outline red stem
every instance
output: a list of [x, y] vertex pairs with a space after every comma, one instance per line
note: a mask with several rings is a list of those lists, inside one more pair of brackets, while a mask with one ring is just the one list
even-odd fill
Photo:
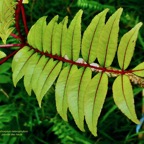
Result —
[[18, 36], [23, 44], [24, 40], [24, 39], [21, 34], [19, 22], [20, 22], [20, 13], [22, 4], [22, 0], [18, 0], [18, 5], [17, 3], [15, 14], [15, 18], [16, 24], [15, 24], [17, 32], [18, 32]]
[[64, 62], [69, 63], [73, 65], [75, 65], [85, 67], [93, 68], [99, 71], [112, 73], [119, 74], [123, 75], [127, 73], [131, 73], [134, 71], [132, 70], [126, 70], [128, 71], [122, 70], [110, 69], [104, 68], [106, 67], [101, 67], [93, 66], [89, 64], [85, 63], [80, 63], [70, 60], [69, 60], [57, 55], [54, 55], [47, 53], [42, 52], [37, 49], [30, 47], [36, 51], [34, 52], [37, 52], [41, 54], [42, 55], [44, 55], [51, 58]]
[[19, 39], [21, 38], [17, 35], [13, 33], [10, 34], [13, 38], [21, 40]]
[[7, 60], [18, 52], [21, 48], [17, 50], [16, 50], [1, 60], [0, 61], [0, 65], [7, 61]]
[[26, 34], [27, 35], [29, 30], [28, 30], [26, 18], [24, 7], [25, 6], [21, 5], [21, 10], [23, 22]]

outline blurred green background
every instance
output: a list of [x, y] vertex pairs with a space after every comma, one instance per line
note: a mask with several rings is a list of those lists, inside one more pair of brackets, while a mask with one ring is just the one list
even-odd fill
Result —
[[[0, 66], [0, 144], [113, 144], [143, 144], [144, 142], [142, 133], [144, 133], [144, 130], [140, 129], [139, 133], [136, 133], [136, 125], [128, 119], [119, 111], [115, 105], [112, 97], [111, 88], [112, 83], [113, 79], [110, 79], [109, 88], [109, 92], [106, 99], [98, 124], [98, 137], [94, 137], [88, 130], [86, 126], [86, 132], [79, 131], [74, 122], [72, 116], [68, 112], [69, 119], [69, 123], [63, 121], [59, 116], [56, 111], [55, 102], [55, 85], [52, 86], [50, 90], [44, 98], [42, 108], [39, 108], [37, 101], [34, 94], [32, 96], [28, 96], [23, 85], [23, 81], [19, 82], [16, 88], [13, 86], [12, 79], [11, 63], [12, 59], [9, 59], [7, 62]], [[124, 8], [120, 23], [120, 37], [129, 30], [136, 24], [141, 21], [144, 22], [144, 0], [116, 0], [118, 1], [112, 0], [30, 0], [29, 4], [24, 5], [26, 13], [28, 26], [29, 28], [35, 23], [37, 19], [45, 15], [48, 16], [48, 21], [53, 17], [58, 14], [61, 20], [65, 15], [69, 15], [69, 21], [71, 21], [74, 16], [79, 9], [83, 9], [84, 13], [82, 19], [82, 34], [94, 16], [101, 11], [106, 8], [110, 9], [108, 16], [109, 17], [114, 11], [120, 7]], [[138, 38], [134, 56], [131, 63], [130, 67], [133, 67], [144, 60], [144, 25], [140, 31]], [[142, 114], [142, 88], [134, 85], [134, 91], [136, 111], [139, 119], [141, 118]], [[9, 38], [8, 43], [17, 43], [13, 38]], [[11, 51], [17, 48], [12, 48], [12, 50], [6, 49], [5, 52], [7, 53], [11, 53]], [[23, 26], [21, 23], [22, 33], [23, 31]], [[18, 131], [15, 134], [14, 131]]]

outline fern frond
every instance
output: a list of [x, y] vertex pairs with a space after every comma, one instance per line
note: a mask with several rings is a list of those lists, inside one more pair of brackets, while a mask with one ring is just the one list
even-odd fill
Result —
[[115, 8], [113, 6], [107, 5], [106, 4], [102, 5], [102, 4], [96, 1], [92, 0], [77, 0], [77, 6], [81, 8], [88, 8], [89, 9], [101, 11], [107, 8], [111, 9], [110, 10], [110, 12], [114, 12], [115, 10]]
[[14, 29], [12, 26], [13, 25], [15, 21], [14, 20], [14, 16], [16, 4], [17, 3], [12, 0], [0, 0], [0, 37], [5, 45], [7, 39], [11, 33]]
[[56, 117], [53, 118], [49, 121], [53, 124], [52, 128], [52, 132], [53, 131], [56, 136], [57, 134], [57, 136], [60, 140], [62, 144], [70, 144], [79, 143], [90, 144], [93, 142], [91, 141], [87, 138], [86, 138], [82, 135], [79, 133], [72, 127], [67, 123], [63, 121], [56, 116]]
[[[57, 111], [63, 119], [67, 121], [67, 110], [69, 109], [73, 117], [76, 124], [80, 130], [84, 131], [84, 117], [89, 129], [95, 137], [97, 134], [97, 122], [105, 100], [108, 89], [108, 79], [109, 73], [115, 74], [116, 78], [113, 85], [113, 96], [116, 104], [121, 111], [130, 119], [136, 123], [140, 122], [138, 121], [135, 113], [132, 89], [129, 75], [133, 74], [143, 76], [142, 71], [144, 71], [144, 64], [142, 63], [132, 70], [126, 70], [132, 58], [136, 39], [137, 39], [138, 31], [142, 24], [141, 22], [130, 31], [123, 36], [118, 47], [118, 59], [120, 67], [120, 70], [116, 69], [110, 69], [112, 63], [116, 53], [118, 42], [119, 22], [122, 11], [121, 7], [111, 16], [105, 24], [105, 19], [108, 9], [107, 9], [95, 16], [81, 37], [81, 26], [82, 9], [77, 13], [67, 29], [68, 18], [66, 17], [60, 22], [58, 24], [58, 16], [55, 16], [47, 25], [45, 16], [39, 19], [31, 28], [27, 38], [28, 40], [28, 45], [23, 47], [14, 57], [12, 64], [14, 86], [16, 86], [19, 80], [24, 76], [24, 87], [30, 96], [32, 89], [36, 95], [40, 108], [43, 97], [54, 83], [56, 80], [56, 90], [55, 95]], [[99, 63], [99, 64], [94, 63], [97, 58]], [[93, 71], [97, 72], [92, 74]], [[130, 96], [128, 93], [130, 90]]]

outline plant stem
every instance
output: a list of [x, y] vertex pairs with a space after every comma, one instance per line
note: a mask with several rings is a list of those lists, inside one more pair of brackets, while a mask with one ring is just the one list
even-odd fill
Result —
[[19, 22], [20, 22], [20, 13], [22, 4], [22, 0], [18, 0], [18, 5], [17, 3], [15, 14], [15, 18], [16, 24], [15, 24], [17, 32], [18, 32], [18, 36], [20, 39], [22, 43], [24, 43], [24, 39], [21, 34]]
[[0, 65], [7, 61], [8, 59], [17, 53], [20, 49], [19, 49], [17, 50], [16, 50], [1, 60], [0, 61]]
[[21, 10], [23, 22], [25, 30], [26, 35], [27, 35], [29, 30], [28, 30], [26, 18], [24, 6], [22, 4], [21, 6]]
[[122, 74], [129, 73], [132, 71], [123, 71], [116, 69], [108, 69], [104, 67], [100, 67], [91, 65], [86, 63], [81, 63], [73, 61], [57, 55], [54, 55], [47, 53], [42, 52], [37, 49], [30, 47], [36, 51], [34, 52], [37, 52], [41, 54], [42, 55], [44, 55], [51, 58], [64, 62], [74, 65], [85, 67], [93, 68], [97, 70], [95, 71], [108, 72], [118, 74]]
[[0, 61], [0, 65], [4, 63], [5, 62], [14, 55], [27, 44], [6, 44], [12, 47], [14, 47], [14, 45], [17, 46], [19, 45], [20, 48], [14, 51], [7, 56], [5, 57], [1, 60]]
[[89, 67], [91, 69], [95, 69], [92, 71], [99, 72], [103, 72], [107, 73], [109, 77], [117, 77], [119, 75], [127, 75], [132, 83], [136, 84], [142, 87], [144, 87], [144, 79], [135, 75], [135, 74], [132, 73], [137, 70], [121, 70], [111, 67], [101, 67], [85, 63], [86, 62], [80, 63], [82, 62], [76, 62], [63, 57], [57, 55], [53, 55], [48, 53], [45, 53], [41, 51], [30, 46], [32, 50], [33, 49], [36, 52], [42, 54], [40, 55], [45, 55], [47, 57], [60, 61], [68, 63], [72, 65], [76, 65], [82, 67], [88, 68]]
[[20, 37], [17, 35], [13, 33], [9, 34], [14, 38], [20, 40]]
[[0, 48], [8, 48], [15, 47], [19, 47], [23, 44], [6, 44], [4, 45], [0, 45]]

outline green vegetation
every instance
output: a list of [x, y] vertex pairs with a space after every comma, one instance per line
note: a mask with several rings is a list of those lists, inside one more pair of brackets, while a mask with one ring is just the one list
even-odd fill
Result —
[[[7, 144], [26, 144], [74, 144], [109, 144], [113, 143], [118, 144], [141, 144], [144, 142], [143, 137], [144, 130], [140, 129], [140, 131], [136, 134], [136, 124], [132, 122], [124, 116], [116, 106], [113, 99], [112, 92], [111, 88], [115, 78], [111, 78], [109, 84], [107, 97], [98, 122], [98, 136], [94, 137], [89, 131], [87, 126], [85, 125], [86, 132], [82, 132], [78, 129], [70, 112], [68, 112], [68, 116], [69, 124], [61, 119], [56, 110], [55, 95], [55, 91], [56, 85], [54, 84], [43, 99], [42, 107], [40, 108], [35, 97], [35, 95], [32, 91], [31, 97], [26, 93], [24, 85], [22, 80], [18, 83], [16, 88], [14, 88], [12, 80], [12, 72], [11, 68], [12, 58], [10, 58], [4, 64], [0, 65], [0, 143]], [[83, 9], [82, 31], [83, 33], [93, 17], [100, 12], [106, 8], [110, 8], [110, 12], [108, 13], [108, 17], [113, 13], [120, 7], [124, 7], [124, 12], [121, 17], [120, 26], [120, 37], [127, 32], [139, 22], [144, 22], [143, 9], [144, 11], [144, 4], [143, 0], [137, 1], [133, 0], [129, 0], [125, 2], [119, 0], [115, 2], [114, 0], [103, 1], [85, 0], [76, 0], [72, 1], [68, 0], [57, 0], [49, 1], [45, 0], [37, 1], [33, 0], [29, 0], [29, 4], [24, 5], [26, 14], [27, 23], [29, 28], [41, 17], [45, 15], [46, 16], [48, 15], [47, 21], [49, 22], [54, 16], [58, 14], [60, 21], [68, 14], [70, 21], [73, 19], [76, 13], [80, 8]], [[144, 51], [144, 29], [143, 25], [140, 31], [135, 49], [134, 55], [132, 59], [132, 63], [130, 63], [129, 68], [134, 68], [140, 63], [144, 61], [143, 55]], [[138, 119], [140, 119], [143, 113], [142, 108], [142, 88], [136, 85], [135, 85], [133, 90], [134, 94], [135, 106]], [[5, 52], [0, 55], [0, 57], [4, 57], [6, 52], [7, 55], [17, 50], [17, 46], [15, 46], [10, 49], [0, 49]], [[19, 40], [14, 39], [13, 37], [9, 37], [6, 43], [10, 44], [17, 43]], [[20, 21], [21, 25], [21, 31], [22, 35], [25, 35], [25, 31], [22, 21]], [[118, 66], [117, 60], [114, 59], [114, 64]], [[120, 81], [118, 78], [116, 82]]]

